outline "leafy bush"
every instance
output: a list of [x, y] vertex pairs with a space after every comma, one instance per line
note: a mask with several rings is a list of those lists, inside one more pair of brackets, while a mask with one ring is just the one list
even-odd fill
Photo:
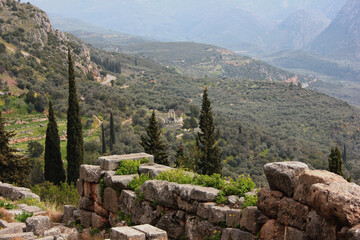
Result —
[[141, 174], [140, 177], [136, 177], [132, 179], [132, 181], [128, 184], [128, 188], [136, 192], [137, 193], [138, 193], [138, 189], [145, 181], [150, 180], [152, 179], [146, 174]]
[[122, 213], [124, 212], [119, 211], [118, 214], [118, 220], [121, 221], [125, 221], [128, 226], [130, 226], [134, 225], [132, 221], [132, 215], [128, 213], [129, 214]]
[[14, 203], [13, 205], [12, 202], [1, 200], [0, 201], [0, 207], [10, 210], [8, 209], [15, 209], [17, 207]]
[[16, 215], [15, 220], [19, 222], [25, 222], [27, 218], [32, 217], [33, 215], [33, 213], [28, 213], [24, 211], [21, 213]]
[[245, 208], [251, 206], [256, 206], [258, 199], [257, 195], [246, 195], [245, 198], [244, 205], [243, 203], [242, 208]]
[[226, 183], [224, 179], [222, 179], [220, 174], [214, 174], [210, 176], [206, 175], [196, 175], [194, 178], [194, 185], [198, 185], [206, 187], [212, 187], [218, 189], [222, 189]]
[[118, 175], [125, 175], [136, 174], [140, 165], [140, 161], [138, 160], [124, 160], [120, 162], [115, 174]]
[[140, 162], [140, 164], [149, 163], [150, 161], [150, 159], [145, 157], [139, 160]]
[[60, 186], [57, 186], [50, 182], [46, 181], [46, 182], [36, 185], [33, 187], [31, 187], [32, 192], [33, 192], [39, 195], [42, 201], [48, 201], [52, 203], [56, 203], [58, 205], [72, 205], [77, 206], [79, 202], [80, 197], [75, 186], [73, 185], [68, 185], [67, 183], [63, 183], [62, 182]]
[[220, 191], [216, 197], [216, 203], [219, 204], [225, 204], [227, 201], [228, 200], [224, 192], [222, 191]]
[[190, 174], [181, 169], [171, 169], [173, 170], [164, 171], [154, 178], [157, 180], [164, 180], [170, 182], [175, 182], [181, 184], [192, 184], [193, 182], [193, 178], [192, 174]]
[[103, 177], [100, 181], [99, 185], [100, 187], [100, 196], [103, 201], [103, 199], [104, 191], [106, 187], [105, 182], [104, 184], [104, 180]]

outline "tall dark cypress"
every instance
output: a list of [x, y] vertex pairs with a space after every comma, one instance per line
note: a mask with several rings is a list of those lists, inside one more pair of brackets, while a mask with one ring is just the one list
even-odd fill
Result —
[[104, 154], [106, 153], [106, 147], [105, 136], [104, 127], [102, 123], [101, 125], [101, 132], [102, 148], [101, 153]]
[[347, 160], [346, 145], [344, 144], [342, 156], [342, 157], [344, 164]]
[[61, 157], [60, 144], [60, 139], [58, 131], [58, 127], [56, 121], [51, 101], [49, 101], [49, 107], [48, 111], [49, 111], [47, 128], [46, 132], [45, 149], [45, 155], [44, 160], [45, 158], [44, 174], [45, 180], [52, 182], [58, 185], [62, 182], [65, 182], [66, 178], [65, 171]]
[[211, 103], [208, 97], [207, 87], [205, 89], [203, 95], [202, 107], [200, 117], [199, 126], [201, 131], [198, 134], [196, 141], [197, 146], [201, 153], [201, 156], [198, 160], [198, 167], [199, 173], [204, 174], [211, 175], [215, 173], [222, 174], [222, 166], [220, 156], [220, 149], [217, 144], [216, 141], [219, 136], [219, 133], [215, 131], [215, 127], [212, 112]]
[[110, 112], [110, 153], [113, 149], [113, 145], [115, 144], [115, 130], [113, 116], [112, 112]]
[[149, 125], [146, 129], [147, 136], [141, 136], [141, 140], [140, 144], [144, 149], [146, 153], [154, 155], [154, 159], [155, 163], [166, 165], [169, 165], [169, 162], [168, 157], [165, 151], [165, 145], [161, 140], [161, 130], [160, 130], [156, 119], [155, 112], [156, 111], [153, 111], [151, 116], [149, 119]]
[[77, 95], [75, 77], [74, 66], [71, 55], [70, 50], [68, 52], [69, 78], [69, 96], [68, 101], [67, 124], [67, 159], [68, 163], [67, 172], [67, 183], [75, 183], [79, 176], [79, 170], [80, 166], [83, 162], [84, 156], [83, 137], [82, 132], [82, 125], [81, 120], [80, 109], [78, 100]]
[[341, 176], [343, 176], [342, 165], [342, 158], [341, 153], [338, 147], [334, 148], [332, 146], [331, 151], [331, 152], [328, 159], [329, 165], [329, 171], [330, 171], [337, 174]]

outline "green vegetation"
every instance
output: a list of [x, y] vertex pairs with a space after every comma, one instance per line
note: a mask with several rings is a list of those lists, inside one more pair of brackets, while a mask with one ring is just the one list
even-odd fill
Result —
[[342, 166], [343, 164], [342, 155], [338, 147], [334, 148], [332, 146], [331, 151], [331, 152], [328, 159], [329, 167], [329, 171], [330, 171], [339, 175], [341, 176], [345, 175], [343, 173]]
[[138, 194], [139, 194], [139, 191], [138, 190], [141, 185], [146, 181], [152, 179], [148, 176], [150, 175], [144, 174], [142, 174], [138, 177], [133, 178], [131, 182], [128, 184], [128, 188], [134, 191]]
[[29, 206], [36, 206], [40, 208], [45, 211], [46, 210], [45, 203], [37, 199], [33, 198], [22, 198], [16, 201], [17, 204], [25, 204]]
[[34, 141], [30, 141], [27, 146], [28, 148], [27, 152], [28, 152], [30, 157], [37, 157], [41, 156], [41, 155], [44, 151], [44, 147], [38, 142]]
[[118, 175], [126, 175], [137, 174], [139, 166], [140, 166], [140, 161], [138, 160], [121, 160], [115, 174]]
[[15, 209], [17, 206], [11, 202], [10, 201], [0, 200], [0, 207], [7, 209]]
[[203, 239], [208, 240], [220, 240], [221, 238], [222, 232], [217, 230], [214, 230], [214, 231], [211, 236], [205, 236], [205, 238]]
[[100, 196], [103, 201], [104, 191], [106, 187], [105, 183], [103, 178], [101, 179], [100, 180], [100, 184], [99, 182], [100, 190]]
[[114, 151], [113, 150], [113, 146], [115, 143], [115, 129], [113, 117], [113, 113], [111, 111], [110, 113], [110, 152]]
[[15, 216], [15, 220], [19, 222], [25, 222], [27, 218], [32, 217], [33, 215], [33, 213], [28, 213], [24, 211], [21, 212], [23, 213], [18, 214]]
[[124, 212], [119, 211], [118, 214], [118, 220], [121, 221], [125, 221], [127, 225], [128, 226], [132, 226], [134, 225], [132, 221], [132, 215], [129, 213], [125, 214]]
[[251, 206], [256, 206], [258, 199], [257, 195], [246, 195], [245, 198], [244, 204], [240, 207], [245, 208]]

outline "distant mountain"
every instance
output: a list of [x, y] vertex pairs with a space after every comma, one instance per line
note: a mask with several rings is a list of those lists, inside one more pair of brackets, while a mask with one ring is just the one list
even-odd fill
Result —
[[334, 19], [330, 25], [317, 37], [310, 43], [309, 48], [310, 51], [316, 54], [323, 56], [331, 57], [336, 59], [340, 59], [356, 61], [360, 61], [360, 1], [356, 0], [348, 0], [346, 4]]
[[270, 32], [268, 39], [269, 39], [269, 45], [268, 47], [272, 50], [295, 49], [300, 49], [305, 47], [310, 42], [319, 34], [330, 24], [330, 20], [326, 16], [320, 12], [314, 10], [308, 9], [299, 9], [283, 21], [283, 22], [276, 26], [276, 28]]

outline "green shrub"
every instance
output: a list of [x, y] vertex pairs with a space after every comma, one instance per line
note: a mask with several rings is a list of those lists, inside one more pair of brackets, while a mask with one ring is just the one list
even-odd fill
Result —
[[140, 164], [149, 163], [150, 161], [150, 159], [145, 157], [141, 159], [140, 160]]
[[193, 182], [193, 178], [192, 174], [190, 174], [181, 169], [174, 169], [166, 171], [165, 171], [161, 173], [157, 176], [154, 178], [157, 180], [164, 180], [170, 182], [175, 182], [181, 184], [192, 184]]
[[208, 240], [220, 240], [221, 238], [222, 232], [220, 231], [214, 230], [213, 234], [210, 236], [205, 236], [205, 238], [203, 239]]
[[9, 201], [0, 200], [0, 207], [10, 210], [8, 209], [15, 209], [17, 206], [11, 202]]
[[103, 201], [104, 191], [106, 187], [105, 182], [104, 184], [104, 180], [103, 177], [100, 181], [99, 185], [100, 187], [100, 196]]
[[125, 175], [136, 174], [140, 165], [140, 161], [138, 160], [122, 160], [124, 161], [120, 161], [119, 166], [117, 169], [115, 174], [118, 175]]
[[128, 213], [129, 214], [125, 214], [124, 212], [119, 211], [118, 214], [118, 220], [121, 221], [125, 221], [128, 226], [130, 226], [134, 225], [132, 221], [132, 215]]
[[257, 195], [246, 195], [245, 198], [244, 205], [243, 203], [242, 208], [245, 208], [251, 206], [256, 206], [258, 199]]
[[145, 181], [150, 180], [152, 179], [146, 174], [141, 174], [140, 177], [136, 177], [132, 179], [132, 181], [128, 184], [128, 188], [136, 192], [137, 193], [138, 193], [138, 189]]
[[25, 222], [27, 218], [32, 217], [33, 215], [33, 213], [28, 213], [24, 211], [22, 211], [22, 213], [16, 215], [15, 220], [19, 222]]
[[221, 178], [221, 175], [219, 174], [214, 174], [210, 176], [206, 175], [197, 175], [194, 177], [194, 181], [193, 183], [194, 185], [198, 185], [206, 187], [212, 187], [217, 189], [221, 189], [223, 188], [225, 184], [225, 180]]
[[251, 191], [256, 185], [255, 184], [250, 177], [240, 176], [235, 180], [231, 179], [227, 181], [223, 188], [223, 190], [226, 196], [235, 195], [242, 196], [247, 192]]
[[219, 204], [225, 204], [227, 201], [227, 197], [226, 197], [224, 192], [222, 191], [220, 191], [217, 196], [216, 199], [216, 203]]
[[68, 185], [67, 183], [63, 183], [62, 182], [60, 186], [57, 186], [50, 182], [46, 181], [46, 182], [31, 187], [31, 191], [39, 195], [42, 201], [48, 201], [52, 203], [54, 203], [59, 206], [66, 205], [70, 205], [77, 206], [79, 202], [80, 198], [80, 196], [77, 192], [76, 186], [72, 185]]

